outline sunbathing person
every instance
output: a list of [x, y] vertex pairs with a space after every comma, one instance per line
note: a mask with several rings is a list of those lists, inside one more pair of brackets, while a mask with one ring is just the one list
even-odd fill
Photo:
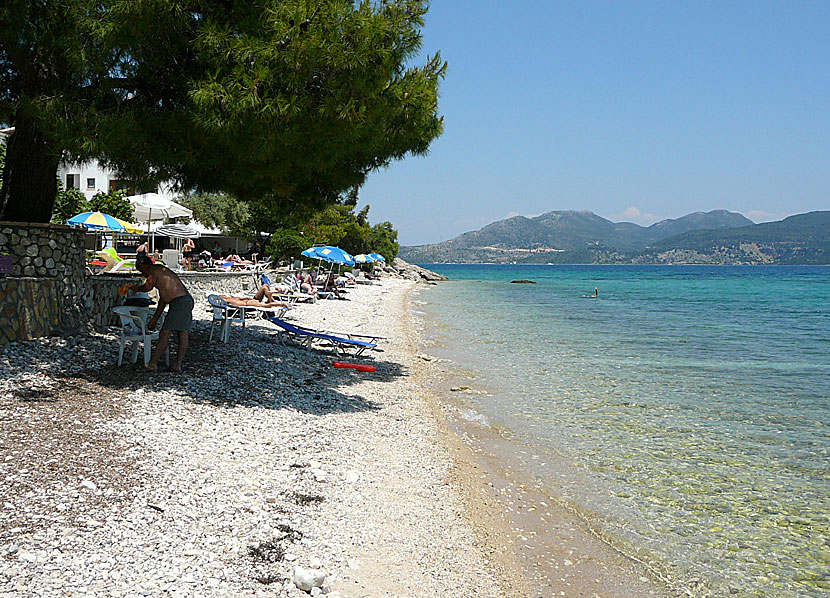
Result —
[[280, 301], [273, 301], [273, 300], [264, 302], [255, 298], [249, 298], [237, 297], [229, 295], [218, 295], [229, 305], [236, 306], [268, 308], [281, 308], [290, 309], [290, 307], [287, 303]]
[[248, 265], [253, 265], [256, 263], [249, 260], [246, 260], [240, 256], [236, 254], [230, 254], [224, 258], [224, 262], [234, 262], [235, 264]]
[[325, 292], [332, 292], [339, 299], [343, 298], [340, 292], [337, 287], [337, 283], [335, 273], [331, 272], [326, 279], [322, 290]]
[[301, 277], [300, 282], [300, 290], [304, 293], [311, 295], [315, 295], [317, 292], [314, 279], [311, 273], [308, 273]]
[[261, 291], [271, 299], [273, 298], [266, 293], [288, 294], [291, 294], [292, 290], [290, 286], [286, 284], [277, 283], [271, 282], [269, 278], [263, 276], [263, 282], [258, 293]]
[[267, 299], [267, 302], [271, 303], [275, 302], [270, 286], [266, 284], [262, 284], [253, 297], [258, 301], [262, 301], [263, 298]]

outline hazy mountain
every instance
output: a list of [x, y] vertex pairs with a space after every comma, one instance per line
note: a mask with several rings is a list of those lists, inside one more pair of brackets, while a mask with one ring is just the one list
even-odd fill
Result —
[[722, 230], [696, 230], [655, 242], [643, 252], [638, 261], [664, 263], [725, 263], [788, 264], [830, 264], [830, 211], [818, 211], [792, 216], [780, 221]]
[[634, 255], [644, 251], [650, 243], [690, 231], [702, 229], [713, 230], [752, 225], [751, 221], [740, 214], [721, 210], [706, 213], [699, 212], [676, 219], [662, 221], [646, 227], [627, 222], [614, 223], [589, 211], [553, 211], [531, 218], [519, 216], [492, 223], [477, 231], [468, 232], [446, 242], [428, 245], [401, 247], [400, 254], [403, 259], [414, 263], [471, 262], [582, 263], [600, 261], [597, 255], [614, 254]]
[[708, 212], [696, 212], [677, 219], [669, 219], [658, 222], [648, 227], [649, 237], [649, 243], [696, 230], [710, 230], [727, 229], [755, 225], [752, 221], [741, 214], [724, 210], [716, 210]]

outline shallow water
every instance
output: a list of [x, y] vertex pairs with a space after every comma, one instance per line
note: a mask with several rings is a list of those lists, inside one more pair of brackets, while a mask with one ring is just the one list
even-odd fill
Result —
[[[510, 429], [517, 454], [523, 454], [528, 475], [536, 477], [572, 504], [623, 550], [657, 564], [677, 586], [694, 596], [818, 597], [830, 594], [830, 267], [649, 267], [428, 265], [454, 280], [429, 289], [421, 297], [442, 357], [450, 358], [456, 366], [476, 373], [473, 385], [491, 394], [465, 396], [472, 420]], [[514, 279], [533, 279], [537, 284], [509, 284]], [[599, 298], [588, 298], [597, 286]]]

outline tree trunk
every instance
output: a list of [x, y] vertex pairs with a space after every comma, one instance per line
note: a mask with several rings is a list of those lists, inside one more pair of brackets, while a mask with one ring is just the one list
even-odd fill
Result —
[[61, 153], [55, 151], [49, 142], [46, 134], [37, 122], [23, 117], [15, 122], [15, 132], [9, 136], [3, 174], [3, 184], [0, 190], [0, 220], [23, 222], [49, 222], [56, 197], [56, 175]]

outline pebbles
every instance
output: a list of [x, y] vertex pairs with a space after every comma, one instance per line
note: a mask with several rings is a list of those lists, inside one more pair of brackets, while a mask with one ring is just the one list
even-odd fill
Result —
[[349, 292], [350, 301], [324, 301], [289, 312], [302, 325], [339, 331], [380, 333], [391, 339], [373, 363], [379, 370], [372, 374], [332, 368], [330, 354], [281, 346], [270, 323], [250, 322], [245, 344], [237, 343], [240, 331], [233, 328], [229, 345], [207, 344], [208, 313], [199, 309], [184, 374], [148, 373], [135, 366], [114, 367], [117, 346], [114, 333], [67, 340], [48, 339], [0, 348], [0, 480], [0, 596], [309, 596], [500, 596], [460, 512], [461, 502], [447, 482], [451, 463], [409, 372], [417, 360], [409, 344], [404, 296], [412, 282], [384, 280], [382, 286], [359, 286]]

